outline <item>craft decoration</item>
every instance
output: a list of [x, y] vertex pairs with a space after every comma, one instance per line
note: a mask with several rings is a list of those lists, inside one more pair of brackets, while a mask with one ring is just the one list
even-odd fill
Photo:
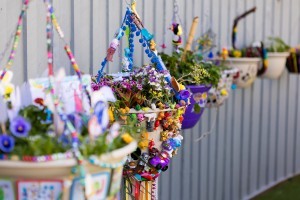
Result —
[[[182, 39], [183, 31], [181, 20], [179, 15], [178, 12], [179, 7], [178, 6], [178, 2], [175, 0], [174, 3], [173, 14], [173, 18], [171, 24], [171, 26], [169, 28], [173, 33], [174, 36], [172, 42], [174, 47], [177, 52], [179, 48], [179, 47], [182, 43]], [[164, 48], [166, 48], [165, 44], [163, 47]]]
[[15, 195], [12, 181], [10, 180], [4, 179], [0, 179], [0, 199], [3, 200], [11, 200], [15, 199]]
[[236, 77], [238, 70], [236, 69], [225, 69], [223, 70], [222, 71], [222, 75], [216, 88], [211, 88], [208, 92], [206, 105], [205, 106], [209, 108], [213, 107], [217, 107], [221, 106], [224, 102], [229, 96], [230, 92], [231, 89], [235, 89], [235, 85], [233, 85], [234, 77]]
[[[1, 74], [0, 85], [0, 123], [1, 127], [0, 134], [0, 177], [21, 177], [27, 180], [18, 182], [18, 199], [66, 199], [69, 195], [70, 185], [66, 184], [62, 192], [62, 183], [51, 179], [58, 178], [65, 182], [69, 182], [76, 176], [77, 183], [82, 188], [84, 200], [94, 192], [90, 173], [108, 172], [116, 168], [122, 167], [125, 162], [126, 155], [135, 150], [137, 145], [134, 140], [135, 128], [129, 124], [121, 127], [116, 122], [109, 127], [109, 113], [108, 100], [113, 102], [116, 100], [111, 89], [107, 87], [101, 87], [95, 94], [91, 90], [91, 77], [82, 74], [71, 50], [64, 38], [64, 34], [59, 25], [52, 6], [49, 0], [44, 0], [47, 13], [46, 17], [48, 72], [48, 78], [33, 79], [19, 88], [10, 85], [12, 74], [8, 69], [12, 66], [17, 45], [22, 28], [22, 23], [29, 1], [25, 1], [18, 23], [13, 46], [8, 62]], [[75, 72], [76, 76], [65, 77], [65, 73], [61, 69], [55, 76], [53, 68], [52, 39], [52, 24], [60, 39], [65, 42], [64, 48]], [[107, 191], [100, 198], [105, 199], [110, 195]], [[52, 181], [40, 181], [49, 177]], [[115, 197], [116, 190], [110, 197]], [[124, 135], [130, 139], [123, 140]], [[111, 180], [109, 172], [107, 180]], [[111, 183], [107, 182], [108, 189]], [[61, 191], [57, 192], [59, 186]]]
[[63, 185], [63, 181], [59, 180], [33, 180], [27, 181], [20, 180], [22, 181], [17, 181], [17, 191], [18, 197], [17, 195], [17, 200], [30, 200], [34, 199], [39, 200], [46, 200], [59, 199], [62, 197]]
[[[120, 28], [113, 41], [121, 39], [125, 34], [128, 35], [129, 47], [125, 48], [125, 59], [128, 66], [123, 66], [123, 70], [127, 68], [126, 73], [118, 74], [103, 74], [104, 67], [107, 62], [107, 56], [103, 61], [96, 77], [96, 81], [92, 86], [94, 90], [98, 90], [98, 88], [105, 85], [111, 87], [115, 93], [117, 98], [117, 102], [111, 104], [112, 115], [111, 122], [118, 121], [123, 125], [128, 124], [128, 120], [136, 120], [135, 125], [138, 129], [140, 135], [137, 150], [128, 157], [123, 172], [123, 176], [126, 181], [125, 193], [127, 193], [125, 199], [138, 198], [156, 199], [156, 194], [157, 187], [155, 182], [162, 172], [167, 170], [171, 159], [176, 153], [177, 149], [181, 146], [182, 137], [179, 132], [181, 130], [182, 116], [186, 107], [189, 103], [190, 93], [183, 85], [179, 85], [175, 78], [171, 77], [160, 56], [157, 52], [154, 37], [144, 26], [136, 11], [136, 2], [133, 2], [130, 8], [128, 7]], [[133, 40], [135, 36], [140, 37], [139, 42], [145, 49], [144, 51], [149, 58], [152, 64], [146, 65], [140, 68], [133, 68], [133, 59], [134, 47]], [[124, 136], [123, 141], [130, 141], [130, 137]]]
[[92, 200], [104, 200], [106, 199], [108, 195], [108, 191], [110, 183], [110, 173], [104, 172], [105, 173], [100, 173], [91, 175], [91, 179], [92, 191], [91, 191], [89, 196], [85, 197], [85, 192], [81, 184], [81, 178], [79, 177], [74, 179], [71, 187], [70, 194], [70, 200], [83, 200], [87, 198], [87, 199]]

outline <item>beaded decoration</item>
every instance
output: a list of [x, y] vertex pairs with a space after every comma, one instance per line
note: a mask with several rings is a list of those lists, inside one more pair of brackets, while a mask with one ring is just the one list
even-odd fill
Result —
[[29, 0], [25, 0], [23, 4], [22, 10], [20, 14], [18, 19], [17, 28], [14, 36], [12, 49], [11, 50], [7, 63], [0, 77], [0, 81], [2, 80], [6, 73], [8, 69], [10, 69], [13, 63], [13, 61], [15, 57], [17, 48], [19, 44], [20, 36], [21, 38], [22, 29], [22, 25], [24, 16], [28, 7], [30, 1]]
[[151, 63], [155, 65], [157, 70], [167, 72], [165, 78], [169, 85], [173, 88], [171, 81], [171, 76], [167, 70], [163, 62], [156, 49], [156, 44], [154, 40], [154, 36], [145, 28], [137, 13], [135, 7], [136, 5], [134, 1], [131, 7], [132, 8], [128, 7], [122, 22], [121, 26], [116, 34], [109, 47], [107, 55], [101, 63], [101, 69], [98, 71], [97, 80], [98, 83], [103, 76], [103, 71], [107, 63], [111, 59], [115, 49], [121, 38], [125, 35], [125, 30], [130, 34], [128, 39], [129, 43], [129, 48], [125, 48], [125, 58], [123, 58], [127, 61], [128, 69], [124, 71], [131, 71], [133, 67], [133, 59], [134, 47], [133, 40], [135, 36], [140, 37], [139, 42], [144, 48], [144, 51], [147, 55], [151, 62]]

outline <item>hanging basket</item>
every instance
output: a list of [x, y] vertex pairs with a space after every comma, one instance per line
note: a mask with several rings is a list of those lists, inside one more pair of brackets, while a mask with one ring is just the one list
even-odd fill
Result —
[[[72, 169], [77, 165], [77, 161], [73, 158], [72, 153], [68, 153], [51, 155], [52, 156], [41, 156], [37, 157], [23, 156], [26, 161], [17, 161], [12, 155], [11, 160], [0, 160], [0, 178], [8, 178], [12, 181], [17, 183], [20, 180], [29, 183], [33, 183], [37, 181], [46, 182], [56, 181], [58, 180], [64, 184], [60, 187], [62, 194], [62, 199], [65, 200], [77, 198], [83, 197], [83, 192], [76, 192], [75, 188], [81, 179], [71, 176]], [[92, 156], [89, 160], [85, 160], [83, 165], [93, 178], [94, 184], [98, 179], [104, 180], [103, 185], [104, 190], [101, 194], [107, 197], [116, 195], [120, 187], [121, 181], [123, 164], [126, 159], [127, 155], [134, 151], [137, 146], [137, 142], [133, 142], [124, 147], [98, 157]], [[51, 158], [59, 160], [44, 161]], [[23, 192], [18, 190], [18, 195]], [[96, 198], [100, 196], [95, 195]], [[5, 156], [1, 157], [5, 159]], [[19, 190], [20, 186], [17, 187]]]
[[255, 80], [256, 79], [259, 66], [260, 66], [261, 60], [260, 58], [232, 58], [230, 57], [225, 60], [221, 62], [224, 62], [224, 65], [229, 66], [232, 68], [235, 68], [239, 70], [239, 76], [235, 81], [237, 87], [242, 88], [246, 88], [252, 85], [252, 84]]
[[287, 59], [289, 56], [290, 55], [289, 52], [278, 52], [274, 53], [268, 53], [268, 57], [269, 65], [266, 71], [262, 76], [263, 77], [273, 79], [278, 79], [282, 74], [284, 70], [286, 63]]
[[[200, 119], [204, 111], [205, 106], [207, 102], [208, 91], [210, 90], [211, 86], [201, 85], [188, 85], [187, 88], [191, 91], [192, 95], [192, 97], [190, 101], [190, 105], [188, 106], [184, 115], [183, 116], [184, 119], [182, 123], [182, 129], [189, 129], [194, 127]], [[201, 107], [200, 112], [195, 112], [194, 108], [196, 103], [197, 104]]]
[[237, 69], [231, 69], [227, 70], [224, 70], [222, 71], [222, 75], [217, 87], [218, 88], [211, 88], [208, 92], [208, 94], [206, 106], [207, 108], [218, 107], [222, 105], [227, 98], [229, 98], [230, 93], [231, 89], [235, 89], [234, 85], [233, 84], [234, 79], [237, 79], [239, 70]]

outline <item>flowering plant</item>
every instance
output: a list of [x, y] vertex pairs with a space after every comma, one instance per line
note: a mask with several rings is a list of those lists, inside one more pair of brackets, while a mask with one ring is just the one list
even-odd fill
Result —
[[[118, 78], [108, 75], [104, 76], [99, 83], [93, 83], [92, 87], [95, 91], [100, 87], [106, 85], [112, 88], [116, 95], [119, 102], [120, 107], [127, 107], [131, 108], [138, 107], [151, 107], [151, 104], [156, 104], [156, 105], [161, 103], [170, 105], [175, 103], [174, 93], [173, 93], [171, 88], [165, 79], [165, 72], [158, 72], [152, 65], [148, 65], [141, 68], [135, 69], [130, 73], [126, 76], [118, 77]], [[189, 94], [185, 94], [188, 96], [184, 99], [188, 99]]]
[[[21, 106], [22, 108], [18, 110], [14, 100], [10, 97], [16, 95], [14, 90], [6, 100], [0, 97], [0, 107], [1, 111], [0, 118], [1, 125], [0, 136], [0, 154], [14, 155], [21, 159], [24, 156], [38, 156], [49, 155], [68, 152], [72, 147], [72, 134], [66, 128], [67, 124], [63, 122], [57, 117], [57, 113], [51, 111], [49, 106], [41, 99], [35, 99], [36, 106], [32, 104], [25, 106]], [[108, 130], [108, 109], [107, 104], [103, 100], [99, 101], [92, 98], [95, 102], [91, 113], [77, 112], [66, 115], [69, 120], [79, 134], [78, 139], [79, 150], [83, 156], [100, 155], [123, 147], [134, 140], [136, 128], [131, 124], [135, 122], [131, 119], [127, 124], [121, 127], [117, 124], [113, 124]], [[102, 92], [109, 97], [113, 97], [110, 89], [106, 87], [106, 91]], [[59, 126], [63, 127], [61, 132], [57, 130]]]

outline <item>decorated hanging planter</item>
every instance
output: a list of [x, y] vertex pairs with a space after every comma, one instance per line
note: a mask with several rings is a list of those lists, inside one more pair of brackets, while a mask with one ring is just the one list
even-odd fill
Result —
[[267, 47], [268, 52], [268, 56], [269, 64], [268, 68], [264, 74], [263, 73], [262, 77], [273, 79], [278, 79], [282, 74], [284, 70], [286, 63], [287, 59], [291, 53], [289, 53], [290, 47], [282, 40], [283, 39], [270, 37], [269, 40], [270, 43], [268, 49]]
[[213, 107], [218, 107], [222, 105], [223, 105], [224, 102], [229, 96], [231, 89], [235, 89], [237, 85], [233, 84], [234, 80], [238, 78], [238, 74], [239, 70], [237, 69], [223, 69], [221, 73], [221, 77], [216, 88], [212, 88], [208, 91], [206, 107], [210, 108]]
[[[126, 163], [124, 167], [123, 176], [125, 184], [124, 191], [127, 195], [122, 199], [137, 199], [141, 198], [155, 199], [157, 195], [157, 188], [156, 183], [157, 179], [163, 171], [167, 170], [172, 157], [180, 146], [183, 138], [180, 134], [182, 120], [182, 116], [186, 107], [189, 103], [190, 93], [184, 86], [178, 83], [174, 77], [171, 77], [156, 49], [156, 45], [153, 39], [154, 36], [145, 28], [135, 9], [136, 3], [134, 2], [127, 10], [121, 26], [111, 43], [106, 57], [101, 64], [102, 68], [98, 71], [93, 88], [96, 92], [100, 86], [109, 86], [116, 93], [117, 102], [110, 104], [111, 118], [111, 123], [116, 121], [124, 125], [128, 123], [127, 119], [136, 120], [135, 126], [138, 130], [139, 134], [138, 141], [138, 147], [135, 152], [129, 155]], [[122, 63], [123, 73], [111, 74], [104, 74], [103, 71], [107, 62], [112, 60], [114, 53], [119, 45], [121, 39], [125, 34], [128, 38], [129, 46], [125, 50], [125, 56]], [[146, 65], [142, 67], [134, 67], [133, 52], [134, 54], [134, 37], [140, 37], [139, 42], [144, 48], [152, 64]]]
[[99, 199], [114, 199], [120, 189], [123, 165], [126, 161], [127, 155], [136, 149], [137, 144], [134, 140], [135, 127], [129, 124], [121, 127], [116, 123], [108, 127], [109, 119], [108, 101], [116, 101], [110, 88], [103, 87], [97, 92], [91, 92], [91, 77], [82, 74], [68, 45], [65, 43], [65, 50], [77, 75], [65, 77], [62, 71], [54, 78], [51, 38], [52, 38], [51, 21], [60, 38], [64, 38], [63, 33], [56, 19], [52, 5], [46, 0], [47, 16], [48, 78], [32, 79], [21, 87], [14, 87], [10, 82], [13, 73], [8, 70], [12, 65], [22, 28], [22, 21], [30, 1], [25, 0], [18, 22], [17, 31], [14, 38], [13, 47], [7, 65], [1, 73], [0, 82], [0, 180], [10, 186], [3, 199], [14, 199], [15, 195], [17, 199]]
[[179, 82], [187, 86], [192, 95], [190, 102], [183, 117], [182, 129], [188, 129], [194, 127], [200, 119], [203, 113], [206, 106], [208, 95], [208, 91], [213, 87], [217, 87], [219, 80], [221, 77], [221, 71], [219, 67], [215, 65], [211, 62], [205, 62], [203, 59], [203, 52], [209, 51], [213, 46], [213, 37], [208, 33], [204, 35], [199, 43], [198, 49], [201, 49], [201, 54], [197, 51], [191, 51], [191, 46], [195, 33], [196, 27], [198, 23], [198, 18], [196, 17], [193, 21], [190, 31], [189, 37], [185, 49], [178, 49], [170, 55], [163, 53], [161, 53], [162, 58], [170, 72]]
[[236, 49], [237, 30], [237, 26], [239, 21], [244, 18], [248, 15], [256, 11], [256, 6], [241, 15], [235, 18], [233, 26], [232, 35], [232, 49], [228, 50], [224, 48], [221, 53], [221, 57], [220, 60], [223, 60], [223, 64], [230, 67], [239, 69], [239, 73], [240, 73], [239, 77], [236, 81], [237, 86], [240, 88], [245, 88], [251, 86], [255, 80], [257, 76], [264, 74], [267, 69], [268, 65], [268, 60], [267, 51], [264, 47], [264, 44], [261, 42], [253, 43], [253, 45], [244, 49], [240, 50]]
[[290, 55], [288, 56], [286, 66], [289, 72], [292, 73], [300, 73], [300, 49], [298, 48], [291, 48], [290, 51]]

